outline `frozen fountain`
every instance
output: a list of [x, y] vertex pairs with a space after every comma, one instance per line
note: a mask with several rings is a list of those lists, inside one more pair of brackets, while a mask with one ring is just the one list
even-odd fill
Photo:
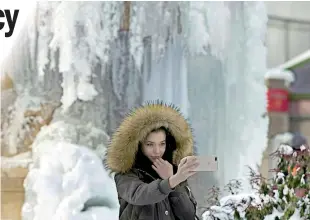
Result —
[[[203, 207], [206, 198], [197, 192], [205, 191], [213, 185], [222, 187], [233, 179], [241, 179], [243, 183], [243, 188], [245, 192], [250, 190], [246, 177], [248, 171], [247, 165], [255, 168], [260, 164], [263, 152], [266, 146], [267, 140], [266, 136], [268, 119], [262, 117], [266, 107], [264, 79], [266, 51], [264, 44], [264, 38], [266, 29], [267, 17], [264, 2], [197, 2], [189, 4], [190, 11], [180, 24], [188, 35], [186, 39], [176, 36], [173, 42], [169, 41], [164, 57], [158, 62], [155, 58], [151, 64], [150, 52], [145, 54], [146, 65], [144, 69], [144, 90], [143, 94], [144, 100], [159, 98], [179, 105], [185, 115], [189, 117], [195, 132], [198, 155], [217, 155], [219, 159], [219, 171], [215, 174], [208, 173], [200, 174], [190, 182], [195, 187], [196, 196]], [[182, 45], [185, 40], [188, 46], [187, 51]]]
[[[52, 122], [63, 121], [69, 124], [83, 124], [84, 122], [111, 134], [129, 109], [148, 100], [160, 99], [178, 105], [191, 122], [194, 129], [197, 153], [201, 155], [212, 154], [219, 157], [219, 171], [214, 174], [199, 174], [191, 183], [200, 206], [204, 206], [207, 189], [214, 185], [222, 187], [232, 179], [241, 178], [244, 184], [244, 192], [249, 190], [245, 176], [247, 171], [246, 164], [254, 167], [260, 163], [263, 151], [266, 145], [267, 119], [262, 118], [265, 108], [265, 91], [263, 75], [266, 71], [266, 50], [264, 43], [267, 19], [264, 2], [85, 2], [38, 2], [36, 16], [30, 18], [29, 26], [24, 29], [22, 40], [13, 47], [14, 51], [6, 60], [4, 70], [13, 80], [18, 95], [25, 94], [62, 103], [55, 112]], [[96, 148], [99, 138], [83, 144]], [[77, 134], [78, 139], [87, 134]]]

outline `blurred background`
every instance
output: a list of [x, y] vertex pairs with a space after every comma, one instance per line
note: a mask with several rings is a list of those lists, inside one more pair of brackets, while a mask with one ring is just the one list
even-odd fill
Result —
[[274, 2], [270, 1], [265, 3], [267, 7], [268, 15], [267, 43], [268, 53], [267, 57], [268, 59], [267, 63], [269, 68], [275, 67], [282, 64], [299, 55], [304, 52], [310, 48], [310, 14], [308, 13], [309, 7], [309, 2], [305, 1], [296, 1], [292, 2], [288, 1], [284, 2]]

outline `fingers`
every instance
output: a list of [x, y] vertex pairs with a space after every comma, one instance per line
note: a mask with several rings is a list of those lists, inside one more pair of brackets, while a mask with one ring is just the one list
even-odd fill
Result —
[[169, 166], [170, 167], [171, 166], [172, 168], [172, 164], [169, 162], [165, 160], [162, 160], [165, 165], [165, 166]]
[[164, 163], [166, 161], [161, 158], [159, 158], [158, 161]]
[[198, 161], [197, 157], [193, 156], [186, 156], [188, 157], [184, 157], [182, 160], [181, 158], [180, 165], [189, 164], [196, 163], [194, 162]]
[[183, 166], [187, 161], [187, 157], [183, 158], [182, 158], [180, 162], [179, 166]]
[[199, 161], [196, 159], [190, 159], [192, 160], [187, 160], [187, 162], [179, 167], [183, 167], [181, 168], [187, 170], [192, 170], [199, 166]]
[[189, 176], [194, 175], [196, 173], [195, 169], [199, 166], [199, 162], [197, 158], [195, 157], [191, 157], [187, 158], [187, 159], [186, 163], [180, 166], [179, 169], [183, 171], [180, 171], [184, 173], [184, 175]]
[[195, 157], [191, 158], [191, 160], [188, 160], [188, 162], [186, 164], [187, 167], [196, 166], [200, 165], [199, 164], [199, 160]]
[[164, 160], [161, 158], [156, 160], [155, 160], [153, 164], [154, 165], [158, 168], [161, 166], [166, 166], [171, 164], [169, 162]]
[[198, 167], [199, 165], [199, 161], [195, 161], [195, 162], [188, 164], [186, 164], [186, 168], [187, 167], [190, 169], [194, 169]]
[[163, 163], [158, 159], [154, 161], [154, 165], [157, 167], [161, 166]]
[[159, 162], [163, 164], [167, 164], [169, 162], [167, 161], [166, 161], [161, 158], [157, 160], [159, 161]]
[[158, 170], [156, 166], [152, 165], [152, 167], [157, 173]]
[[192, 171], [196, 172], [197, 167], [198, 169], [199, 164], [195, 164], [187, 168], [189, 170], [187, 171], [194, 172]]

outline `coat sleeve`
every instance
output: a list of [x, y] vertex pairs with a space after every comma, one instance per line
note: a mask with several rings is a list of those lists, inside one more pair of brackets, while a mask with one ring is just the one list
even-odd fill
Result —
[[191, 192], [191, 191], [188, 185], [187, 181], [186, 181], [177, 186], [174, 191], [170, 193], [169, 198], [170, 203], [174, 214], [179, 220], [194, 220], [196, 216], [196, 208], [197, 204], [195, 199]]
[[138, 176], [132, 173], [127, 174], [115, 174], [115, 180], [117, 189], [119, 197], [120, 197], [130, 204], [135, 205], [148, 205], [157, 203], [163, 200], [168, 197], [169, 193], [173, 191], [170, 187], [168, 180], [162, 180], [158, 179], [150, 183], [145, 183], [138, 178]]

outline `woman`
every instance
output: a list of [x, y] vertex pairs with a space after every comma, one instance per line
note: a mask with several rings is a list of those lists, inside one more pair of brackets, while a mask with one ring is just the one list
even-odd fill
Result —
[[195, 173], [193, 170], [199, 165], [194, 157], [190, 157], [193, 153], [193, 136], [189, 125], [176, 108], [160, 103], [153, 103], [141, 107], [133, 111], [122, 123], [113, 136], [109, 147], [107, 151], [107, 165], [112, 171], [116, 173], [115, 180], [118, 192], [120, 204], [120, 220], [195, 220], [196, 203], [187, 183], [187, 179]]

